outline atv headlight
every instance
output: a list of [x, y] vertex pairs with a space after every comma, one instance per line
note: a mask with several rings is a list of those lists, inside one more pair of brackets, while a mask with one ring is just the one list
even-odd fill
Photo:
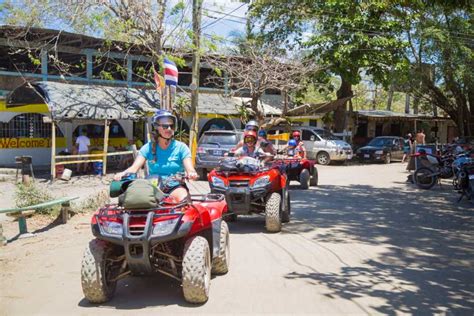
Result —
[[228, 187], [225, 184], [224, 180], [218, 177], [212, 176], [214, 177], [211, 177], [212, 182], [213, 186], [222, 188], [226, 189]]
[[257, 188], [266, 186], [270, 181], [270, 177], [268, 176], [263, 176], [254, 181], [252, 188]]
[[167, 235], [171, 233], [176, 225], [179, 219], [179, 217], [173, 219], [161, 221], [156, 223], [153, 230], [153, 235]]
[[122, 235], [123, 231], [123, 227], [122, 224], [117, 222], [103, 221], [102, 224], [102, 226], [105, 232], [109, 234], [118, 235]]
[[382, 155], [383, 154], [383, 150], [378, 150], [374, 152], [376, 153], [374, 154], [378, 155]]

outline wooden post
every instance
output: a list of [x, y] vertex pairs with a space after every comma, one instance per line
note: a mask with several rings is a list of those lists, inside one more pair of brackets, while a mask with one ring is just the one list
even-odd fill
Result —
[[110, 123], [106, 118], [105, 122], [104, 137], [103, 156], [103, 173], [104, 177], [106, 175], [107, 163], [107, 153], [108, 149], [109, 131]]
[[55, 165], [56, 157], [55, 159], [56, 153], [56, 136], [55, 123], [53, 120], [52, 125], [51, 134], [52, 132], [51, 139], [52, 142], [51, 147], [51, 181], [54, 181], [55, 177]]
[[69, 218], [70, 207], [70, 203], [69, 201], [61, 204], [61, 219], [63, 224], [66, 224]]

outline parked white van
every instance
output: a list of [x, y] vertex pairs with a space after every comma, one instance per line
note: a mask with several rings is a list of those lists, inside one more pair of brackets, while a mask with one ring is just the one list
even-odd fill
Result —
[[[308, 159], [316, 160], [318, 164], [327, 165], [333, 162], [343, 163], [347, 160], [353, 158], [353, 152], [350, 145], [333, 134], [330, 131], [319, 128], [308, 126], [293, 126], [290, 131], [299, 131], [301, 134], [301, 139], [304, 143], [307, 151], [307, 155]], [[268, 132], [269, 136], [268, 137], [278, 148], [283, 147], [291, 136], [287, 129], [284, 127], [274, 127]]]

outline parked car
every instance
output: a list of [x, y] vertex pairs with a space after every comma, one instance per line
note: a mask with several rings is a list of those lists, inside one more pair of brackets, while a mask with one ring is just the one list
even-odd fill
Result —
[[404, 151], [403, 153], [404, 139], [397, 136], [382, 136], [374, 138], [365, 146], [358, 149], [356, 153], [357, 157], [360, 162], [383, 162], [387, 164], [394, 160], [401, 161], [403, 157]]
[[[316, 160], [318, 164], [327, 165], [333, 162], [338, 162], [343, 163], [347, 160], [353, 158], [353, 152], [351, 146], [346, 142], [334, 135], [329, 131], [324, 129], [308, 126], [295, 126], [291, 128], [291, 132], [283, 127], [278, 127], [274, 128], [269, 131], [269, 139], [272, 139], [275, 145], [277, 139], [282, 140], [288, 140], [292, 131], [300, 131], [302, 141], [304, 142], [307, 153], [307, 158], [311, 160]], [[279, 142], [279, 144], [285, 144], [287, 143]]]
[[229, 150], [235, 147], [242, 138], [242, 131], [230, 130], [211, 130], [203, 133], [199, 140], [198, 145], [196, 161], [196, 167], [201, 179], [206, 179], [207, 172], [217, 167], [220, 161]]

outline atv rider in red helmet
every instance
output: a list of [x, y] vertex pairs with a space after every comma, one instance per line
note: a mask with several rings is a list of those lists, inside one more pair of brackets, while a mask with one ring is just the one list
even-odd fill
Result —
[[292, 134], [292, 141], [293, 139], [296, 143], [296, 145], [295, 149], [299, 156], [300, 157], [304, 159], [308, 158], [307, 157], [306, 149], [305, 148], [304, 143], [301, 139], [301, 133], [298, 131], [294, 131]]
[[257, 145], [257, 133], [254, 131], [245, 131], [244, 133], [243, 146], [238, 149], [234, 153], [236, 157], [248, 157], [255, 158], [266, 157], [270, 154], [265, 153], [265, 151]]
[[[245, 126], [244, 131], [244, 133], [248, 131], [254, 131], [256, 136], [259, 129], [259, 127], [258, 123], [254, 120], [250, 120]], [[236, 151], [241, 148], [242, 148], [244, 144], [244, 140], [240, 140], [237, 144], [234, 149], [234, 151]], [[257, 144], [256, 146], [258, 146]], [[258, 142], [258, 139], [257, 140]]]
[[[174, 139], [174, 134], [177, 123], [177, 119], [171, 112], [164, 110], [158, 110], [152, 120], [153, 132], [151, 141], [142, 146], [133, 164], [126, 170], [115, 175], [114, 180], [120, 180], [126, 173], [137, 173], [147, 161], [150, 176], [159, 176], [164, 180], [171, 175], [185, 171], [186, 175], [189, 179], [196, 180], [198, 177], [193, 165], [190, 151], [187, 145]], [[171, 181], [162, 189], [164, 193], [168, 194], [177, 201], [181, 201], [188, 197], [188, 189], [182, 185], [177, 181]]]

